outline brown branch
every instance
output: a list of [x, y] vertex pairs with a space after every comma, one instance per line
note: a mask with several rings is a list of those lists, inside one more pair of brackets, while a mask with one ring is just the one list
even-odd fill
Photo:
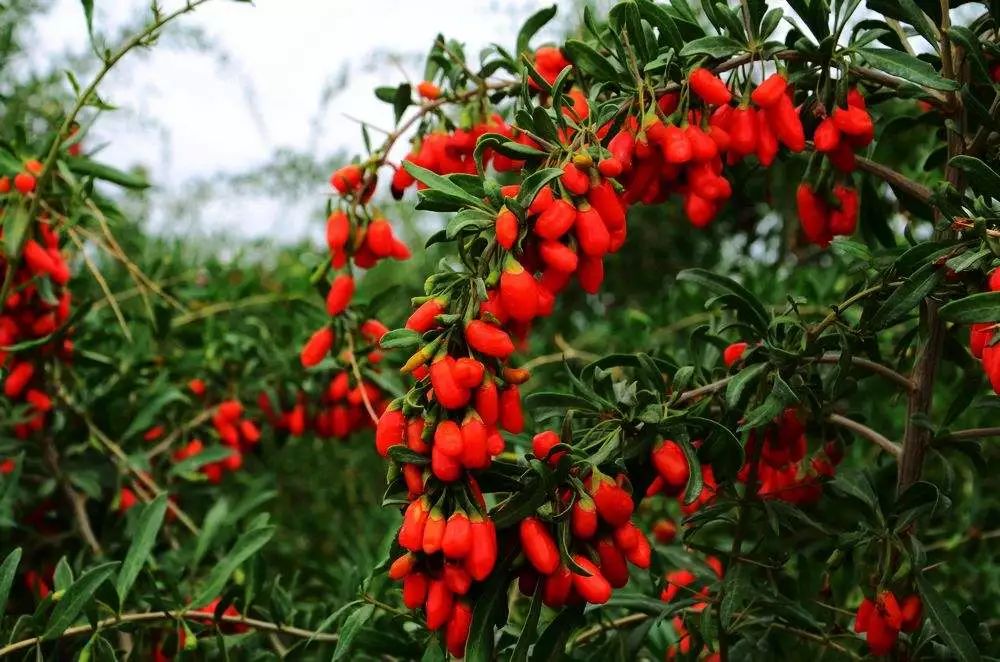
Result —
[[652, 617], [648, 614], [642, 613], [633, 613], [607, 622], [603, 622], [581, 632], [573, 639], [572, 644], [577, 645], [581, 644], [599, 635], [608, 630], [615, 629], [619, 629], [640, 623]]
[[180, 437], [188, 431], [199, 426], [210, 419], [217, 412], [217, 406], [213, 406], [199, 412], [198, 414], [182, 424], [169, 434], [159, 443], [146, 453], [147, 459], [151, 459], [169, 450]]
[[732, 375], [688, 391], [682, 392], [674, 402], [675, 406], [699, 397], [703, 395], [715, 393], [725, 387], [736, 375]]
[[860, 169], [877, 176], [896, 188], [925, 203], [929, 203], [933, 194], [931, 189], [906, 177], [893, 169], [861, 156], [855, 156], [855, 162]]
[[367, 394], [367, 390], [364, 387], [364, 382], [355, 353], [355, 348], [353, 338], [353, 333], [349, 332], [346, 335], [346, 340], [348, 356], [354, 376], [357, 381], [359, 390], [365, 407], [369, 416], [373, 423], [377, 425], [379, 418]]
[[[860, 357], [850, 356], [850, 362], [854, 365], [866, 369], [887, 379], [888, 380], [901, 386], [910, 392], [914, 389], [914, 384], [910, 379], [886, 366]], [[826, 353], [816, 360], [818, 363], [829, 364], [838, 364], [842, 356], [840, 353]]]
[[987, 427], [983, 428], [975, 428], [957, 431], [948, 434], [940, 438], [939, 441], [946, 441], [956, 439], [976, 439], [994, 437], [1000, 437], [1000, 427]]
[[[174, 610], [124, 614], [120, 616], [97, 621], [96, 627], [90, 624], [71, 627], [62, 632], [59, 638], [64, 638], [92, 632], [121, 624], [184, 620], [196, 622], [212, 621], [212, 622], [244, 625], [259, 631], [281, 634], [324, 642], [335, 642], [339, 640], [339, 634], [329, 634], [237, 615], [223, 615], [216, 617], [214, 613]], [[39, 636], [12, 643], [0, 648], [0, 657], [40, 644], [44, 640]]]
[[899, 458], [902, 451], [900, 446], [876, 431], [858, 422], [836, 413], [831, 413], [827, 419], [830, 422], [850, 430], [862, 437], [871, 441], [888, 453], [894, 457]]
[[[153, 493], [154, 497], [164, 491], [148, 473], [133, 464], [131, 460], [121, 447], [107, 436], [93, 421], [88, 412], [78, 405], [60, 385], [56, 396], [84, 421], [90, 431], [97, 439], [103, 447], [111, 453], [123, 469], [132, 475], [135, 480]], [[167, 507], [192, 534], [199, 535], [201, 530], [188, 515], [172, 500], [167, 499]]]
[[[920, 327], [926, 335], [926, 340], [920, 349], [914, 365], [912, 376], [915, 388], [908, 399], [902, 453], [897, 472], [897, 492], [901, 494], [921, 476], [926, 451], [933, 432], [919, 422], [930, 414], [936, 376], [945, 337], [945, 324], [939, 314], [939, 302], [929, 297], [922, 302], [920, 310]], [[947, 158], [945, 170], [945, 180], [962, 194], [964, 190], [962, 171], [950, 165], [953, 158], [963, 153], [965, 146], [964, 132], [965, 120], [960, 96], [950, 90], [947, 95], [952, 122], [947, 134]], [[941, 0], [940, 46], [943, 78], [961, 83], [955, 65], [949, 34], [950, 26], [950, 0]], [[935, 233], [935, 239], [946, 239], [954, 235], [950, 229]], [[939, 209], [934, 217], [940, 222], [942, 214]]]
[[820, 336], [824, 330], [833, 324], [839, 319], [842, 312], [870, 295], [880, 291], [886, 287], [894, 287], [900, 284], [898, 281], [893, 283], [882, 284], [867, 288], [853, 295], [839, 305], [833, 306], [833, 310], [820, 322], [814, 327], [807, 331], [807, 339], [811, 341]]
[[95, 535], [88, 515], [86, 511], [86, 498], [75, 490], [59, 464], [59, 454], [51, 438], [45, 434], [41, 440], [44, 462], [59, 485], [72, 511], [77, 530], [81, 536], [96, 556], [103, 556], [103, 550]]

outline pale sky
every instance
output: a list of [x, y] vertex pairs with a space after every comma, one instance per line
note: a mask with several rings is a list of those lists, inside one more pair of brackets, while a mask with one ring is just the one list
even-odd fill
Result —
[[[103, 96], [122, 109], [101, 118], [88, 144], [109, 143], [99, 158], [123, 167], [139, 162], [150, 168], [152, 179], [164, 197], [183, 196], [189, 179], [245, 170], [266, 161], [276, 148], [290, 148], [326, 157], [344, 149], [354, 152], [361, 148], [360, 128], [344, 114], [362, 118], [391, 129], [391, 107], [376, 100], [371, 90], [380, 85], [394, 85], [402, 80], [402, 72], [389, 61], [388, 52], [404, 56], [403, 69], [417, 83], [420, 79], [422, 58], [439, 32], [466, 42], [466, 53], [477, 56], [480, 49], [494, 40], [512, 50], [516, 32], [526, 17], [553, 0], [350, 0], [260, 0], [254, 5], [215, 0], [174, 24], [197, 28], [224, 58], [162, 44], [148, 54], [133, 55], [109, 76], [102, 88]], [[291, 205], [260, 196], [249, 200], [217, 200], [203, 208], [202, 221], [212, 231], [236, 232], [245, 237], [271, 236], [291, 239], [318, 233], [322, 220], [311, 215], [329, 189], [324, 181], [316, 181], [310, 198]], [[51, 44], [38, 57], [52, 59], [65, 50], [79, 51], [87, 42], [80, 0], [57, 0], [52, 13], [37, 25], [38, 44]], [[148, 11], [148, 2], [129, 0], [95, 0], [95, 26], [100, 34], [117, 34], [117, 29]], [[346, 69], [350, 78], [320, 114], [323, 90]], [[179, 6], [177, 0], [161, 0], [164, 10]], [[170, 224], [169, 218], [153, 218], [157, 224]]]

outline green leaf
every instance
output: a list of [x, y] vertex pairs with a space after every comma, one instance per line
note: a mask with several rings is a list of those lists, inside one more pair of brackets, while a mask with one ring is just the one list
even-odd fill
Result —
[[955, 82], [942, 77], [927, 63], [906, 53], [886, 48], [863, 48], [858, 51], [871, 66], [886, 73], [903, 79], [908, 82], [938, 90], [954, 90], [959, 87]]
[[876, 330], [888, 327], [895, 323], [917, 308], [921, 300], [931, 293], [937, 286], [943, 278], [943, 272], [931, 261], [920, 268], [897, 288], [890, 295], [881, 305], [869, 321], [870, 326]]
[[566, 646], [570, 637], [584, 622], [583, 607], [579, 606], [565, 607], [545, 628], [538, 639], [534, 647], [532, 657], [536, 660], [559, 660], [565, 657]]
[[144, 506], [138, 520], [137, 526], [117, 579], [115, 588], [119, 598], [119, 606], [123, 606], [128, 593], [155, 545], [157, 534], [162, 524], [167, 507], [167, 493], [160, 493], [155, 499]]
[[470, 662], [488, 662], [493, 659], [494, 639], [494, 630], [496, 623], [500, 620], [506, 606], [507, 596], [506, 586], [509, 581], [505, 566], [508, 561], [500, 564], [491, 577], [484, 585], [479, 599], [475, 602], [465, 652], [465, 661]]
[[71, 171], [79, 175], [89, 176], [116, 184], [129, 189], [144, 189], [150, 186], [149, 182], [142, 176], [126, 172], [97, 162], [85, 157], [65, 157], [65, 162]]
[[483, 203], [480, 199], [474, 197], [446, 177], [441, 176], [417, 165], [408, 160], [403, 162], [403, 167], [416, 179], [427, 186], [431, 190], [439, 191], [449, 197], [469, 205], [481, 207]]
[[760, 376], [765, 372], [768, 367], [768, 363], [759, 363], [747, 367], [743, 369], [728, 383], [726, 391], [726, 398], [727, 406], [733, 408], [738, 407], [744, 393], [748, 387], [755, 383]]
[[23, 242], [26, 230], [28, 226], [28, 210], [23, 202], [14, 206], [7, 206], [3, 221], [3, 243], [4, 251], [7, 256], [14, 256], [19, 255]]
[[12, 586], [16, 570], [22, 555], [22, 548], [17, 547], [8, 554], [0, 566], [0, 613], [5, 612], [4, 608]]
[[688, 41], [679, 52], [682, 57], [697, 55], [707, 55], [713, 58], [727, 58], [746, 50], [746, 46], [730, 37], [719, 35], [712, 35]]
[[961, 155], [953, 157], [949, 162], [950, 165], [966, 172], [969, 176], [974, 190], [978, 193], [995, 198], [1000, 197], [1000, 177], [995, 170], [980, 159], [970, 156]]
[[151, 426], [158, 414], [169, 404], [176, 401], [187, 401], [187, 397], [177, 388], [170, 387], [155, 397], [148, 400], [144, 406], [135, 415], [127, 429], [122, 434], [122, 439], [127, 439]]
[[119, 562], [109, 562], [97, 566], [83, 573], [66, 591], [53, 610], [42, 638], [48, 640], [58, 637], [72, 624], [91, 599], [101, 584], [109, 578], [119, 566]]
[[525, 397], [525, 406], [530, 409], [543, 408], [575, 409], [585, 411], [596, 411], [599, 406], [582, 396], [563, 392], [545, 391], [541, 391], [531, 393]]
[[446, 239], [452, 240], [469, 230], [473, 234], [495, 225], [495, 216], [480, 209], [464, 209], [457, 213], [448, 223], [446, 227]]
[[639, 0], [638, 7], [641, 17], [659, 30], [661, 42], [665, 42], [675, 50], [680, 50], [684, 44], [684, 40], [675, 21], [666, 9], [650, 0]]
[[916, 576], [916, 583], [923, 602], [924, 611], [934, 625], [936, 632], [961, 662], [977, 662], [981, 660], [981, 656], [974, 642], [960, 620], [945, 602], [928, 580], [921, 574]]
[[750, 587], [747, 576], [747, 565], [740, 563], [735, 563], [725, 574], [723, 585], [723, 596], [720, 606], [719, 617], [723, 628], [728, 628], [734, 614], [746, 601]]
[[683, 504], [689, 505], [695, 502], [701, 494], [704, 487], [704, 481], [701, 469], [701, 465], [692, 445], [687, 441], [677, 441], [686, 459], [689, 469], [689, 477], [684, 491]]
[[913, 0], [897, 0], [899, 8], [908, 23], [913, 26], [918, 33], [925, 38], [932, 48], [938, 51], [938, 38], [936, 35], [936, 31], [928, 16], [921, 10]]
[[54, 585], [53, 587], [56, 592], [65, 590], [73, 583], [73, 573], [65, 556], [62, 556], [56, 566], [54, 574]]
[[196, 566], [209, 548], [221, 526], [226, 519], [229, 512], [229, 501], [224, 496], [216, 500], [205, 516], [201, 529], [201, 533], [197, 538], [197, 544], [191, 562], [191, 566]]
[[401, 464], [407, 464], [424, 465], [430, 463], [430, 458], [425, 455], [422, 455], [403, 445], [398, 444], [389, 448], [389, 456], [395, 461]]
[[979, 293], [951, 302], [940, 308], [940, 316], [947, 321], [958, 323], [971, 323], [1000, 321], [1000, 291]]
[[519, 56], [528, 51], [531, 38], [547, 23], [557, 14], [557, 5], [553, 6], [540, 10], [529, 17], [518, 32], [516, 43], [516, 55]]
[[412, 102], [412, 91], [409, 83], [401, 83], [397, 88], [394, 94], [392, 102], [393, 106], [394, 118], [395, 123], [399, 123], [403, 114]]
[[405, 328], [399, 328], [390, 331], [383, 335], [379, 342], [379, 346], [384, 350], [414, 347], [420, 343], [421, 334], [411, 329]]
[[262, 526], [250, 530], [244, 533], [239, 537], [231, 550], [218, 564], [214, 566], [197, 598], [192, 601], [189, 607], [195, 609], [205, 606], [220, 594], [226, 582], [235, 570], [245, 561], [264, 546], [274, 534], [276, 527], [272, 526]]
[[562, 170], [558, 168], [545, 168], [536, 171], [526, 177], [521, 184], [516, 199], [517, 203], [525, 210], [535, 198], [540, 190], [550, 182], [562, 174]]
[[87, 29], [92, 41], [93, 39], [93, 22], [94, 0], [81, 0], [82, 7], [84, 12]]
[[677, 276], [677, 281], [686, 281], [695, 283], [721, 295], [725, 296], [727, 302], [732, 301], [741, 320], [757, 330], [761, 337], [765, 337], [768, 327], [768, 315], [764, 307], [759, 300], [744, 287], [730, 278], [716, 274], [704, 269], [696, 268], [682, 271]]
[[571, 39], [566, 42], [564, 50], [569, 60], [582, 71], [592, 76], [599, 81], [613, 81], [618, 79], [618, 73], [613, 64], [606, 58], [589, 45], [579, 40]]
[[366, 623], [370, 620], [374, 613], [375, 605], [371, 604], [364, 604], [348, 616], [339, 630], [339, 640], [333, 658], [333, 662], [343, 659], [349, 652], [354, 640]]
[[537, 633], [537, 626], [541, 610], [542, 602], [541, 597], [543, 582], [538, 581], [530, 606], [515, 647], [510, 658], [509, 662], [527, 662], [528, 658], [528, 650], [535, 638]]

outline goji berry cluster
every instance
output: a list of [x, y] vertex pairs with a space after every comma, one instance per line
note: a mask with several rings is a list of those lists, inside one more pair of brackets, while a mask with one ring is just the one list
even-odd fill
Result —
[[[45, 428], [48, 414], [53, 407], [51, 397], [46, 391], [44, 364], [53, 357], [65, 361], [70, 360], [73, 353], [73, 343], [66, 328], [71, 312], [71, 294], [67, 286], [71, 275], [69, 267], [60, 249], [60, 233], [44, 213], [24, 230], [21, 257], [14, 266], [11, 283], [5, 283], [8, 292], [0, 310], [0, 366], [3, 370], [3, 394], [14, 407], [11, 418], [13, 433], [18, 439], [26, 439]], [[0, 177], [0, 217], [16, 212], [17, 198], [33, 194], [42, 165], [38, 161], [28, 160], [24, 169], [13, 177], [13, 191], [9, 176]], [[13, 258], [4, 254], [0, 259], [0, 271], [6, 272]], [[13, 461], [8, 459], [0, 463], [0, 472], [8, 473], [14, 469]], [[18, 352], [7, 349], [21, 344], [27, 345]], [[10, 231], [16, 224], [9, 223], [4, 225]]]
[[[519, 525], [519, 543], [528, 562], [519, 574], [519, 587], [522, 593], [529, 596], [535, 592], [536, 585], [541, 581], [541, 597], [544, 604], [553, 608], [579, 603], [604, 604], [610, 597], [613, 589], [625, 586], [629, 580], [628, 563], [643, 569], [650, 567], [651, 547], [648, 539], [632, 520], [635, 506], [625, 475], [613, 479], [592, 466], [582, 482], [574, 478], [556, 490], [562, 512], [569, 511], [569, 519], [562, 521], [537, 513], [522, 520]], [[560, 440], [553, 431], [543, 431], [533, 438], [533, 455], [557, 466], [566, 454], [565, 450], [553, 452]], [[556, 540], [567, 540], [565, 561]]]
[[906, 595], [900, 602], [891, 590], [881, 590], [876, 595], [874, 601], [866, 596], [858, 608], [855, 619], [854, 632], [864, 633], [867, 644], [873, 655], [886, 655], [895, 648], [900, 632], [914, 632], [920, 628], [922, 621], [922, 602], [919, 596], [915, 594]]
[[[977, 323], [972, 325], [970, 333], [970, 346], [972, 354], [981, 361], [982, 367], [989, 380], [994, 392], [1000, 395], [1000, 342], [993, 342], [1000, 326], [996, 323]], [[987, 286], [989, 290], [995, 292], [1000, 291], [1000, 268], [996, 268], [988, 276]]]

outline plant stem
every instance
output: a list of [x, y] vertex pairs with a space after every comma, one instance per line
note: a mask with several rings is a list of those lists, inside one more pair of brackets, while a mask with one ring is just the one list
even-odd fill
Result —
[[[854, 365], [869, 370], [904, 388], [908, 392], [914, 391], [914, 384], [910, 379], [888, 367], [870, 360], [854, 356], [850, 356], [850, 362]], [[838, 364], [842, 356], [840, 353], [832, 352], [822, 355], [817, 361], [818, 363], [829, 364]]]
[[[96, 626], [89, 624], [67, 628], [58, 638], [64, 638], [92, 632], [117, 625], [133, 623], [147, 623], [161, 621], [178, 621], [182, 620], [199, 622], [210, 621], [220, 623], [241, 624], [263, 632], [282, 634], [325, 642], [337, 642], [340, 636], [336, 634], [328, 634], [237, 615], [222, 615], [218, 617], [208, 612], [191, 612], [180, 610], [121, 614], [123, 615], [98, 621]], [[0, 648], [0, 657], [34, 646], [42, 642], [42, 637], [38, 636], [12, 643]]]
[[[897, 492], [901, 493], [920, 478], [926, 450], [931, 438], [932, 431], [923, 422], [930, 412], [936, 375], [945, 336], [945, 324], [939, 314], [939, 302], [928, 297], [921, 304], [920, 324], [926, 334], [926, 340], [915, 361], [912, 378], [915, 388], [908, 398], [902, 455], [899, 463], [897, 477]], [[947, 94], [953, 125], [948, 131], [948, 157], [945, 169], [945, 179], [961, 193], [963, 188], [961, 171], [950, 165], [951, 159], [963, 153], [965, 145], [963, 134], [965, 123], [959, 97], [952, 90]], [[957, 80], [949, 36], [950, 22], [950, 0], [940, 0], [941, 16], [940, 30], [941, 42], [942, 76], [950, 80]], [[953, 233], [949, 230], [935, 232], [935, 238], [946, 238]], [[936, 222], [941, 223], [941, 212], [936, 212]]]
[[[118, 50], [108, 56], [95, 76], [77, 97], [74, 104], [56, 132], [48, 152], [42, 164], [42, 169], [37, 175], [35, 192], [28, 210], [28, 222], [37, 217], [45, 183], [51, 174], [64, 140], [77, 117], [108, 73], [125, 55], [138, 46], [169, 22], [195, 9], [210, 0], [188, 0], [185, 4], [173, 12], [158, 17], [138, 33], [129, 38]], [[13, 254], [9, 256], [3, 282], [0, 286], [0, 301], [6, 301], [24, 241], [28, 234], [24, 233]]]
[[894, 457], [899, 458], [902, 452], [900, 446], [876, 431], [858, 422], [839, 414], [833, 413], [828, 416], [827, 420], [832, 423], [844, 427], [873, 442]]
[[75, 490], [59, 464], [59, 454], [51, 438], [46, 434], [41, 440], [44, 462], [59, 485], [70, 506], [78, 530], [81, 536], [96, 556], [103, 556], [103, 550], [95, 535], [88, 515], [86, 511], [86, 498]]

